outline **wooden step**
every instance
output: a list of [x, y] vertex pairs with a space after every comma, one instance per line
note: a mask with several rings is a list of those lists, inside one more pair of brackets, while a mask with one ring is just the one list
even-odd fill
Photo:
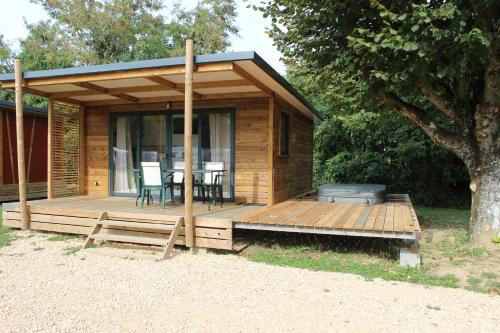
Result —
[[100, 222], [102, 222], [103, 226], [108, 227], [118, 227], [141, 228], [146, 228], [150, 229], [159, 230], [171, 231], [173, 230], [175, 225], [173, 224], [163, 224], [143, 222], [118, 221], [114, 220], [104, 220]]
[[154, 245], [164, 246], [168, 244], [168, 239], [156, 238], [147, 237], [125, 236], [120, 235], [102, 234], [96, 234], [89, 237], [98, 240], [103, 240], [120, 242], [131, 243], [141, 244]]

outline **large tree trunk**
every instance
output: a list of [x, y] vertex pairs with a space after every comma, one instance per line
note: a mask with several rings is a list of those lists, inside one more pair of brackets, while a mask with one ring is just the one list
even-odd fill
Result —
[[470, 232], [470, 237], [471, 245], [478, 246], [491, 244], [491, 239], [500, 233], [500, 156], [494, 162], [487, 166], [483, 166], [484, 170], [480, 172], [473, 178], [471, 183], [472, 197]]
[[469, 167], [471, 179], [472, 202], [471, 211], [471, 221], [469, 229], [471, 245], [478, 246], [491, 244], [491, 239], [496, 236], [500, 236], [500, 122], [500, 109], [498, 105], [490, 104], [486, 105], [478, 106], [475, 115], [475, 137], [477, 144], [477, 148], [475, 156], [479, 163], [476, 162], [474, 167]]

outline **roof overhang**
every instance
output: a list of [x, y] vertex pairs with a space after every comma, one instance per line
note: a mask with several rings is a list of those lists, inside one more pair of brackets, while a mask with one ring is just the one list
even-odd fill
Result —
[[[23, 85], [26, 92], [53, 99], [86, 106], [90, 106], [179, 101], [184, 100], [184, 79], [185, 57], [169, 58], [122, 63], [27, 72], [23, 74]], [[277, 72], [256, 53], [252, 52], [245, 52], [203, 55], [195, 56], [194, 61], [195, 67], [193, 77], [193, 98], [197, 100], [243, 98], [277, 96], [293, 106], [310, 118], [322, 118], [313, 106], [301, 95]], [[0, 74], [0, 83], [4, 89], [15, 89], [14, 74]]]

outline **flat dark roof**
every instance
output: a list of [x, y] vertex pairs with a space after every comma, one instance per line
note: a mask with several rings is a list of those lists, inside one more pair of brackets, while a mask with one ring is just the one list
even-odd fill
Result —
[[[34, 71], [28, 71], [23, 73], [24, 79], [36, 79], [78, 75], [105, 73], [151, 68], [168, 67], [185, 65], [185, 57], [167, 58], [139, 61], [77, 67]], [[198, 55], [194, 57], [194, 64], [202, 64], [223, 62], [242, 61], [251, 60], [293, 95], [304, 105], [312, 111], [318, 118], [323, 119], [320, 114], [309, 101], [296, 90], [289, 82], [254, 51], [244, 51], [246, 52], [222, 53], [218, 54]], [[0, 81], [14, 81], [14, 73], [8, 73], [6, 74], [0, 74]]]
[[[47, 113], [47, 109], [45, 108], [36, 107], [27, 105], [23, 105], [23, 110], [35, 113], [41, 113], [46, 115]], [[9, 101], [0, 99], [0, 109], [10, 109], [15, 110], [16, 107], [14, 102]]]

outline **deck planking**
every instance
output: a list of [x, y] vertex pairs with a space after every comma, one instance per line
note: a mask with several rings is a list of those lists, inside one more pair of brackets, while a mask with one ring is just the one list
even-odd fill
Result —
[[[330, 203], [301, 199], [292, 199], [270, 206], [251, 204], [224, 203], [223, 207], [217, 206], [208, 210], [208, 205], [197, 201], [193, 205], [193, 215], [195, 219], [195, 236], [201, 246], [228, 249], [232, 247], [232, 229], [250, 229], [308, 233], [316, 233], [388, 238], [417, 239], [420, 233], [419, 223], [408, 195], [390, 195], [387, 202], [370, 206], [363, 203]], [[53, 199], [29, 201], [32, 229], [39, 230], [85, 234], [91, 228], [102, 211], [106, 211], [112, 216], [116, 216], [124, 220], [152, 223], [156, 220], [163, 220], [166, 216], [177, 217], [185, 215], [183, 204], [178, 204], [174, 207], [169, 204], [163, 209], [156, 202], [143, 208], [135, 206], [135, 198], [127, 197], [111, 197], [79, 196]], [[4, 221], [7, 226], [20, 227], [17, 207], [17, 203], [4, 204]], [[145, 230], [120, 230], [107, 230], [109, 232], [146, 235]], [[182, 228], [178, 244], [183, 244], [184, 231]], [[168, 235], [160, 232], [153, 237], [168, 237]]]
[[416, 215], [408, 195], [390, 195], [387, 202], [381, 204], [369, 205], [362, 203], [330, 203], [297, 199], [291, 200], [275, 205], [267, 207], [256, 213], [244, 217], [237, 220], [236, 227], [245, 228], [246, 223], [253, 229], [259, 229], [259, 225], [264, 230], [271, 230], [309, 233], [326, 233], [365, 236], [411, 239], [419, 237], [420, 229]]

